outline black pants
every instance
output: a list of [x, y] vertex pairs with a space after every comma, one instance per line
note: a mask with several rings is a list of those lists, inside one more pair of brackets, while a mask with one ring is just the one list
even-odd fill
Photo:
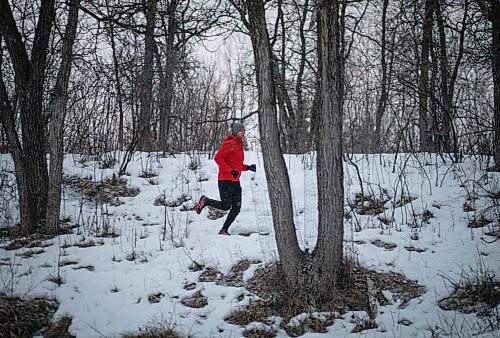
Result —
[[224, 210], [230, 210], [230, 211], [225, 221], [222, 229], [227, 231], [230, 226], [233, 222], [240, 211], [241, 207], [242, 190], [239, 182], [224, 180], [218, 182], [218, 184], [221, 201], [210, 199], [207, 200], [206, 205], [219, 209]]

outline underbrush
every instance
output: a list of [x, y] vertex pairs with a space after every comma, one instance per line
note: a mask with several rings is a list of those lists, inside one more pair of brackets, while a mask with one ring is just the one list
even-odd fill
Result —
[[[407, 280], [404, 276], [393, 273], [378, 273], [349, 262], [345, 270], [344, 283], [339, 291], [340, 296], [335, 301], [323, 304], [318, 308], [294, 294], [290, 294], [284, 286], [284, 278], [278, 265], [273, 265], [257, 270], [254, 275], [246, 284], [247, 289], [258, 296], [260, 300], [252, 302], [233, 311], [225, 320], [230, 323], [245, 327], [244, 337], [255, 337], [259, 336], [272, 337], [281, 329], [285, 330], [289, 336], [296, 337], [311, 332], [324, 333], [334, 322], [336, 318], [340, 318], [349, 311], [364, 311], [368, 316], [360, 318], [351, 318], [354, 325], [353, 332], [360, 332], [364, 330], [377, 328], [376, 319], [376, 304], [384, 305], [400, 301], [399, 307], [404, 307], [410, 300], [423, 294], [424, 288], [413, 281]], [[383, 295], [382, 290], [389, 290], [393, 294], [393, 299], [388, 299]]]
[[71, 319], [65, 316], [53, 324], [52, 319], [58, 307], [58, 303], [52, 300], [41, 299], [37, 299], [26, 301], [19, 298], [10, 298], [1, 293], [0, 295], [0, 332], [0, 337], [10, 337], [12, 338], [31, 337], [35, 335], [42, 335], [46, 338], [68, 338], [73, 337], [68, 333], [68, 329], [71, 323]]
[[452, 291], [450, 295], [438, 301], [438, 306], [442, 309], [456, 311], [467, 314], [473, 313], [477, 313], [478, 320], [475, 324], [475, 332], [479, 333], [492, 332], [500, 329], [500, 313], [498, 309], [500, 302], [500, 281], [496, 280], [494, 274], [484, 269], [484, 264], [480, 264], [478, 269], [474, 269], [470, 268], [468, 272], [464, 270], [458, 282], [449, 277], [442, 275], [443, 278], [450, 283], [452, 287]]

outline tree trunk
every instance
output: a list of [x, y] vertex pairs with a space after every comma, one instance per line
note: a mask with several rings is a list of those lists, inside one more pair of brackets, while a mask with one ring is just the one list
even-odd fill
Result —
[[[310, 140], [310, 133], [306, 119], [306, 106], [303, 94], [303, 82], [307, 57], [305, 27], [307, 20], [307, 14], [310, 9], [309, 0], [305, 0], [303, 6], [303, 11], [300, 20], [299, 34], [300, 44], [300, 56], [295, 91], [297, 101], [296, 114], [296, 126], [295, 128], [298, 140], [299, 147], [298, 152], [301, 153], [311, 150], [309, 142]], [[300, 10], [300, 6], [297, 6], [297, 10]]]
[[492, 23], [492, 50], [493, 54], [492, 67], [494, 87], [494, 130], [493, 153], [496, 167], [499, 172], [500, 170], [500, 0], [492, 1], [491, 21]]
[[342, 146], [343, 112], [343, 96], [344, 92], [342, 42], [340, 6], [338, 0], [332, 1], [321, 1], [317, 9], [318, 59], [319, 101], [317, 147], [318, 209], [319, 213], [318, 240], [314, 253], [313, 276], [311, 290], [316, 291], [320, 299], [332, 299], [335, 295], [335, 289], [341, 273], [343, 264], [343, 212], [344, 200]]
[[118, 105], [119, 112], [118, 121], [118, 149], [123, 151], [124, 147], [124, 117], [123, 102], [122, 85], [120, 77], [119, 60], [117, 53], [116, 46], [114, 24], [110, 22], [110, 27], [109, 31], [113, 62], [113, 73], [115, 78], [116, 92], [117, 97], [116, 98]]
[[148, 151], [151, 150], [152, 142], [151, 143], [152, 109], [153, 69], [155, 45], [154, 36], [157, 0], [143, 0], [144, 13], [146, 18], [145, 45], [144, 56], [141, 79], [141, 85], [139, 89], [139, 92], [141, 104], [139, 124], [139, 138], [140, 136], [139, 148], [144, 151]]
[[388, 94], [388, 76], [386, 54], [386, 20], [387, 14], [388, 0], [384, 0], [383, 3], [382, 21], [381, 23], [382, 27], [381, 38], [381, 67], [382, 75], [380, 92], [380, 96], [378, 102], [375, 119], [375, 126], [374, 145], [373, 152], [382, 152], [381, 138], [382, 120], [385, 109], [387, 104]]
[[439, 59], [441, 78], [440, 93], [441, 91], [441, 112], [442, 112], [440, 121], [438, 140], [441, 150], [447, 153], [452, 153], [451, 140], [452, 116], [452, 94], [449, 89], [450, 83], [450, 79], [447, 48], [446, 36], [440, 1], [436, 1], [435, 6], [436, 14], [436, 18], [439, 34], [439, 43], [440, 55]]
[[[177, 61], [176, 59], [174, 42], [177, 29], [176, 13], [177, 7], [177, 0], [171, 0], [168, 9], [168, 23], [166, 41], [165, 45], [166, 63], [160, 78], [160, 92], [162, 93], [160, 97], [159, 140], [159, 146], [163, 151], [167, 151], [167, 142], [169, 130], [169, 121], [171, 114], [174, 86], [174, 75]], [[162, 68], [161, 63], [158, 63], [159, 68]]]
[[493, 153], [495, 164], [495, 170], [500, 171], [500, 0], [476, 0], [476, 1], [484, 15], [492, 24], [492, 68], [494, 92], [494, 114], [493, 131], [494, 137], [492, 146], [493, 148]]
[[68, 19], [66, 27], [66, 34], [63, 41], [62, 52], [62, 58], [50, 104], [51, 119], [49, 129], [50, 162], [49, 173], [49, 182], [48, 201], [46, 223], [46, 232], [55, 233], [59, 226], [60, 209], [63, 166], [63, 129], [66, 112], [66, 108], [68, 96], [68, 87], [73, 57], [73, 46], [76, 35], [78, 19], [78, 10], [80, 0], [72, 0], [70, 3]]
[[0, 1], [0, 32], [5, 39], [15, 74], [16, 95], [18, 99], [17, 109], [20, 115], [22, 142], [15, 128], [15, 112], [9, 100], [3, 78], [1, 91], [2, 101], [2, 111], [0, 117], [8, 138], [9, 144], [13, 153], [19, 197], [21, 225], [26, 232], [36, 232], [40, 227], [44, 227], [47, 208], [48, 179], [47, 160], [45, 152], [46, 140], [45, 129], [46, 123], [42, 108], [43, 95], [48, 43], [55, 16], [54, 0], [42, 0], [40, 6], [39, 17], [35, 32], [32, 50], [29, 57], [21, 36], [18, 30], [8, 1]]
[[422, 42], [420, 62], [419, 95], [419, 121], [420, 143], [420, 151], [430, 151], [432, 140], [429, 131], [428, 100], [429, 92], [429, 81], [428, 77], [429, 73], [429, 60], [430, 48], [432, 40], [433, 12], [434, 14], [434, 0], [425, 0], [425, 9], [424, 20], [422, 30]]
[[269, 192], [270, 202], [277, 245], [283, 271], [288, 287], [293, 291], [302, 291], [304, 286], [301, 276], [302, 256], [298, 243], [294, 224], [291, 191], [288, 173], [279, 143], [275, 90], [273, 72], [273, 64], [268, 33], [266, 25], [264, 5], [262, 1], [251, 0], [246, 2], [249, 20], [248, 24], [254, 53], [258, 91], [259, 121], [259, 131], [262, 148], [264, 166]]

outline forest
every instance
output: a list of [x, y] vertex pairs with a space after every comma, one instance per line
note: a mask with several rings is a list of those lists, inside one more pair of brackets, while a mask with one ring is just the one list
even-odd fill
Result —
[[[132, 183], [131, 172], [140, 164], [142, 177], [163, 189], [163, 224], [167, 223], [167, 207], [172, 206], [165, 193], [190, 182], [186, 176], [161, 185], [153, 179], [169, 160], [190, 157], [189, 169], [198, 173], [195, 190], [182, 191], [179, 203], [191, 211], [204, 177], [200, 177], [201, 164], [214, 156], [235, 121], [246, 126], [245, 150], [260, 162], [259, 173], [267, 188], [259, 200], [269, 201], [265, 206], [256, 204], [256, 218], [268, 213], [275, 242], [279, 272], [291, 294], [316, 309], [323, 309], [342, 297], [345, 273], [351, 268], [346, 257], [346, 232], [352, 222], [346, 209], [359, 213], [358, 205], [378, 209], [390, 200], [395, 209], [413, 201], [412, 192], [389, 194], [366, 173], [379, 166], [406, 172], [414, 158], [420, 161], [422, 184], [441, 188], [448, 177], [464, 164], [472, 165], [474, 191], [484, 189], [489, 204], [481, 216], [496, 240], [500, 237], [498, 175], [500, 171], [500, 0], [49, 0], [0, 0], [0, 233], [5, 245], [37, 237], [58, 238], [74, 231], [66, 225], [82, 226], [83, 203], [69, 214], [66, 203], [70, 189], [86, 189], [83, 175], [75, 184], [76, 163], [94, 163], [94, 172], [88, 174], [96, 196], [105, 188], [104, 181]], [[304, 165], [304, 183], [308, 166], [316, 171], [304, 188], [314, 180], [315, 221], [314, 246], [304, 247], [297, 228], [308, 229], [297, 220], [295, 176], [290, 165], [299, 157]], [[107, 218], [109, 200], [101, 201], [91, 211], [100, 219]], [[492, 277], [490, 285], [493, 309], [500, 301], [497, 283]], [[358, 181], [360, 191], [351, 196], [345, 185], [352, 180]], [[448, 167], [433, 178], [426, 168]], [[498, 314], [488, 333], [499, 329]], [[471, 183], [468, 179], [459, 183], [464, 189]], [[158, 158], [156, 171], [152, 169], [153, 157]], [[168, 227], [161, 226], [164, 242]], [[136, 196], [127, 190], [124, 196]]]

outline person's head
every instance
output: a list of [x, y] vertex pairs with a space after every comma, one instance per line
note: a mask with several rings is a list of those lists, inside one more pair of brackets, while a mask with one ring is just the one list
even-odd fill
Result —
[[241, 138], [244, 136], [245, 130], [244, 126], [240, 123], [236, 122], [234, 122], [231, 127], [232, 134]]

